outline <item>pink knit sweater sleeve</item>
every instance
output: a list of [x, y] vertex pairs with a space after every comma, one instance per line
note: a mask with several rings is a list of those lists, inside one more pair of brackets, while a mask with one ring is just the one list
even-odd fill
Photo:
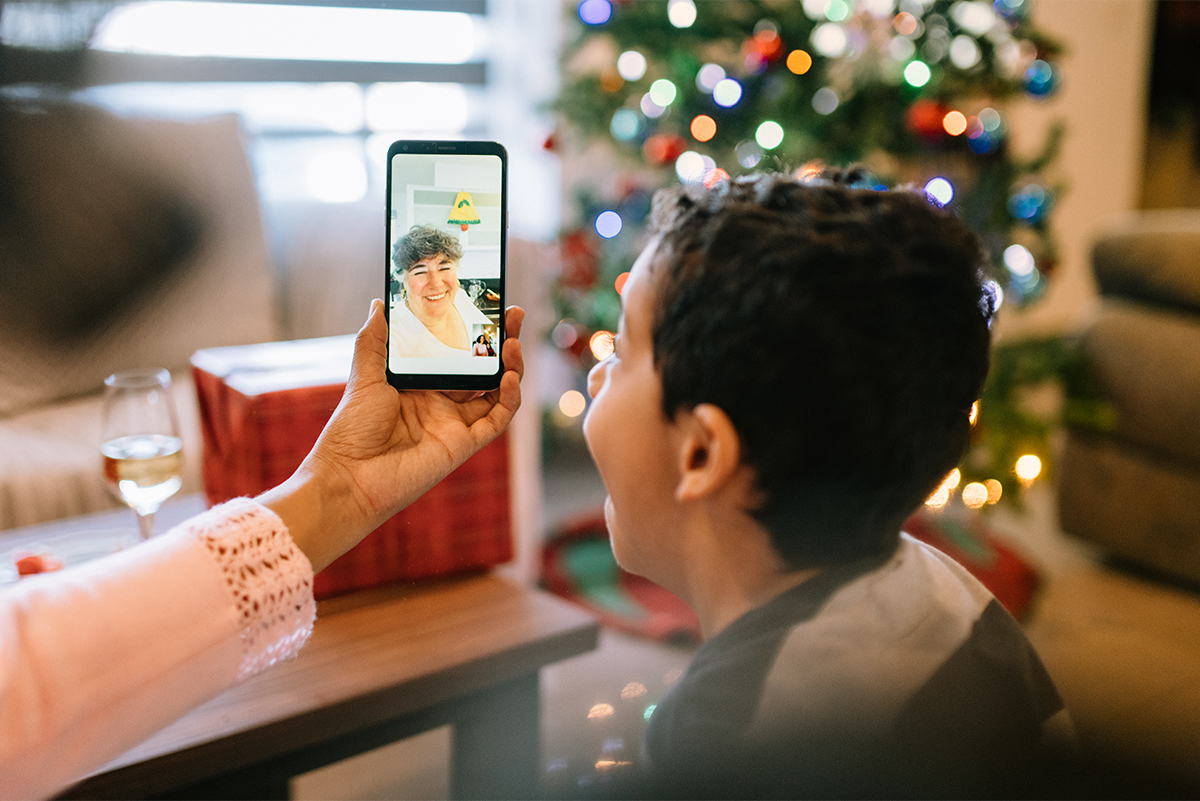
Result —
[[50, 795], [96, 769], [194, 707], [274, 663], [294, 655], [310, 635], [314, 618], [311, 566], [275, 513], [248, 499], [238, 499], [215, 508], [154, 539], [92, 563], [23, 580], [0, 590], [0, 798], [32, 798]]

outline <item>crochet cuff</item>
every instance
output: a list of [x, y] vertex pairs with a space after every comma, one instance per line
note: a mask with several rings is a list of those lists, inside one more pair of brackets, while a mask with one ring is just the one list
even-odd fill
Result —
[[236, 604], [241, 625], [242, 657], [237, 679], [242, 681], [278, 662], [294, 656], [311, 635], [315, 614], [312, 565], [295, 544], [281, 518], [260, 504], [247, 498], [237, 498], [208, 511], [187, 524], [210, 552], [220, 568]]

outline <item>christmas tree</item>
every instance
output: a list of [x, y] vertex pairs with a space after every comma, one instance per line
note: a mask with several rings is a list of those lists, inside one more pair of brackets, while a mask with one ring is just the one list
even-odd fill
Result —
[[[793, 2], [761, 0], [585, 0], [574, 8], [579, 32], [564, 54], [564, 85], [555, 107], [562, 123], [546, 147], [613, 164], [618, 181], [596, 182], [597, 170], [571, 180], [578, 217], [562, 239], [563, 269], [553, 293], [559, 320], [550, 337], [583, 371], [609, 351], [619, 309], [619, 284], [634, 260], [653, 190], [676, 181], [710, 183], [755, 170], [785, 170], [803, 178], [828, 165], [863, 164], [880, 190], [907, 184], [924, 190], [932, 202], [951, 208], [982, 237], [1004, 303], [1020, 306], [1037, 301], [1052, 275], [1057, 256], [1048, 222], [1061, 189], [1049, 176], [1063, 128], [1056, 126], [1035, 154], [1021, 158], [1009, 148], [1009, 106], [1036, 101], [1051, 95], [1060, 79], [1059, 45], [1038, 31], [1031, 18], [1030, 0], [800, 0]], [[1064, 419], [1103, 426], [1105, 411], [1095, 402], [1069, 342], [1054, 338], [996, 349], [993, 374], [980, 405], [976, 445], [950, 482], [972, 507], [994, 502], [1040, 473], [1050, 434]], [[1050, 380], [1062, 391], [1050, 408], [1028, 403], [1025, 390]], [[563, 412], [581, 412], [581, 398], [572, 395]]]

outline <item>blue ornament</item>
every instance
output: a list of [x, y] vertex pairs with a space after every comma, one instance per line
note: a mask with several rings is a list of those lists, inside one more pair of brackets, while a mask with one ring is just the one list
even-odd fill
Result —
[[1049, 210], [1052, 203], [1052, 196], [1037, 183], [1030, 183], [1021, 190], [1009, 196], [1007, 207], [1012, 217], [1016, 220], [1030, 224], [1036, 223], [1042, 219]]
[[583, 0], [578, 7], [578, 13], [582, 21], [589, 25], [600, 25], [606, 23], [611, 17], [613, 10], [610, 0]]
[[968, 139], [968, 148], [974, 153], [981, 155], [985, 154], [991, 151], [993, 146], [993, 137], [986, 131], [980, 131], [977, 135], [973, 136]]
[[994, 0], [993, 7], [995, 12], [1001, 17], [1011, 23], [1020, 21], [1025, 17], [1028, 11], [1028, 3], [1024, 0]]
[[1035, 98], [1041, 98], [1047, 96], [1057, 88], [1058, 80], [1057, 70], [1048, 62], [1038, 59], [1033, 62], [1027, 69], [1024, 75], [1024, 83], [1027, 94]]

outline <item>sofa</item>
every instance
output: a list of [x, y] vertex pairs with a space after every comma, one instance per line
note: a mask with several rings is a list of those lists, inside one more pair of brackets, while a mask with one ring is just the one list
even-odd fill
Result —
[[[234, 114], [191, 120], [130, 118], [89, 111], [87, 134], [96, 160], [110, 159], [124, 174], [163, 189], [196, 214], [200, 236], [182, 264], [165, 279], [88, 335], [66, 342], [40, 342], [0, 322], [0, 530], [119, 507], [101, 480], [99, 454], [103, 378], [117, 370], [141, 365], [170, 368], [186, 456], [182, 494], [201, 491], [201, 434], [189, 359], [198, 349], [259, 342], [354, 334], [365, 320], [371, 299], [380, 295], [384, 209], [381, 198], [350, 204], [299, 202], [260, 203], [242, 126]], [[521, 467], [512, 471], [519, 574], [533, 573], [533, 553], [521, 543], [540, 539], [540, 425], [535, 403], [528, 403], [510, 433], [510, 456]], [[509, 300], [531, 308], [525, 352], [531, 361], [537, 349], [542, 270], [552, 269], [552, 248], [522, 241], [509, 241]], [[536, 398], [536, 377], [529, 376], [525, 386], [526, 397]]]
[[[1081, 340], [1089, 372], [1115, 416], [1111, 431], [1068, 429], [1057, 462], [1056, 497], [1046, 499], [1044, 541], [1060, 548], [1051, 570], [1027, 629], [1057, 683], [1074, 718], [1084, 752], [1102, 780], [1090, 787], [1095, 794], [1122, 796], [1200, 795], [1200, 209], [1136, 212], [1105, 222], [1094, 244], [1091, 260], [1101, 301]], [[1020, 533], [1028, 541], [1033, 528]]]

